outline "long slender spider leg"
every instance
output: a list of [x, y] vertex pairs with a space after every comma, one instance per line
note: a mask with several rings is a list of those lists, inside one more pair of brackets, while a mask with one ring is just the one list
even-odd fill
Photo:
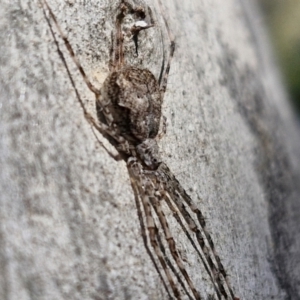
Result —
[[107, 148], [103, 143], [98, 137], [96, 134], [93, 126], [91, 126], [92, 131], [97, 141], [101, 146], [101, 147], [105, 149], [109, 156], [115, 160], [118, 161], [122, 160], [123, 158], [120, 153], [116, 154], [113, 153], [108, 149]]
[[149, 186], [145, 189], [149, 199], [157, 215], [163, 229], [165, 237], [169, 246], [170, 251], [179, 269], [183, 275], [187, 283], [191, 289], [196, 299], [198, 300], [202, 299], [195, 287], [186, 270], [184, 266], [184, 264], [177, 250], [176, 245], [176, 244], [172, 235], [171, 234], [167, 220], [162, 210], [161, 205], [159, 201], [154, 195], [154, 192], [150, 185], [147, 185]]
[[219, 272], [221, 273], [225, 280], [228, 289], [232, 298], [234, 299], [235, 297], [232, 289], [229, 282], [227, 273], [226, 272], [219, 256], [216, 251], [214, 243], [211, 236], [207, 230], [206, 226], [206, 222], [204, 217], [202, 213], [192, 201], [188, 196], [184, 189], [180, 187], [179, 191], [188, 205], [190, 206], [191, 210], [195, 213], [203, 231], [206, 238], [212, 251], [214, 257], [217, 263]]
[[171, 172], [165, 164], [167, 172], [167, 173], [171, 175], [171, 176], [170, 180], [174, 183], [177, 190], [180, 196], [181, 196], [191, 209], [196, 215], [201, 227], [208, 242], [214, 257], [217, 263], [218, 269], [217, 269], [223, 276], [225, 280], [228, 289], [232, 298], [234, 299], [235, 297], [229, 282], [227, 273], [226, 272], [220, 258], [215, 249], [215, 247], [211, 236], [207, 230], [206, 226], [206, 222], [204, 217], [202, 213], [185, 191], [181, 186], [177, 179], [176, 178]]
[[109, 58], [110, 56], [109, 63], [109, 70], [111, 73], [115, 67], [114, 55], [115, 51], [115, 38], [112, 30], [111, 35], [111, 43], [109, 51]]
[[123, 41], [124, 39], [121, 26], [123, 20], [125, 16], [125, 11], [127, 8], [127, 4], [126, 4], [122, 1], [120, 4], [120, 8], [121, 12], [117, 15], [116, 20], [116, 44], [114, 56], [113, 61], [113, 65], [115, 70], [118, 70], [122, 68], [124, 64], [124, 58]]
[[[72, 86], [75, 92], [77, 99], [80, 104], [80, 105], [84, 112], [84, 114], [88, 119], [93, 120], [92, 116], [88, 113], [84, 105], [75, 83], [68, 66], [64, 56], [61, 50], [60, 49], [59, 44], [54, 33], [51, 25], [50, 22], [45, 13], [45, 10], [43, 10], [44, 15], [49, 27], [52, 36], [57, 49], [57, 51], [61, 59], [66, 70]], [[99, 125], [98, 127], [98, 123], [90, 122], [92, 129], [94, 128], [92, 127], [96, 127], [98, 131], [100, 131], [103, 135], [107, 137], [107, 131], [111, 131], [108, 127], [104, 125], [100, 127]], [[96, 138], [100, 144], [107, 152], [110, 156], [116, 160], [120, 160], [121, 158], [112, 154], [103, 144], [98, 138], [94, 132], [93, 130], [93, 132]]]
[[134, 157], [128, 159], [128, 163], [127, 164], [131, 180], [136, 182], [139, 184], [133, 185], [137, 188], [136, 190], [141, 197], [142, 204], [144, 209], [144, 212], [146, 220], [146, 224], [149, 234], [150, 242], [163, 269], [173, 291], [174, 295], [177, 299], [181, 299], [179, 291], [175, 283], [164, 259], [163, 254], [159, 246], [156, 238], [157, 234], [157, 228], [155, 225], [153, 217], [151, 211], [151, 206], [148, 195], [144, 191], [140, 180], [142, 173], [141, 167], [138, 163]]
[[[141, 209], [140, 206], [139, 197], [136, 179], [132, 178], [131, 179], [131, 184], [134, 192], [137, 209], [141, 227], [142, 235], [147, 252], [151, 258], [159, 275], [162, 280], [165, 287], [169, 295], [169, 292], [167, 288], [164, 280], [157, 266], [152, 254], [149, 249], [147, 243], [147, 237]], [[163, 244], [159, 235], [157, 233], [156, 237], [160, 248], [164, 256], [165, 261], [176, 277], [186, 294], [190, 300], [194, 300], [193, 299], [187, 290], [181, 278], [176, 270], [168, 258], [166, 254], [165, 248]], [[155, 231], [158, 232], [158, 229], [155, 225]]]
[[166, 133], [167, 129], [167, 125], [166, 118], [165, 116], [162, 116], [161, 120], [161, 124], [158, 135], [156, 136], [156, 140], [159, 140], [163, 138]]
[[[221, 299], [221, 295], [219, 290], [217, 286], [215, 284], [215, 278], [216, 272], [212, 272], [212, 271], [208, 266], [206, 262], [196, 246], [192, 238], [183, 223], [171, 201], [171, 199], [169, 193], [164, 191], [163, 185], [164, 184], [160, 183], [160, 187], [158, 192], [155, 194], [159, 197], [165, 201], [169, 207], [172, 212], [174, 217], [180, 225], [195, 250], [202, 261], [204, 266], [212, 281], [214, 287], [219, 299]], [[157, 182], [158, 178], [153, 171], [147, 172], [147, 174], [153, 179], [153, 183], [155, 184], [159, 184], [159, 182]], [[188, 214], [187, 210], [185, 214]], [[202, 237], [201, 241], [204, 241]], [[202, 251], [204, 250], [201, 247]], [[218, 281], [217, 284], [219, 286]]]
[[[142, 235], [145, 245], [146, 249], [152, 260], [159, 275], [162, 280], [165, 287], [167, 289], [165, 282], [156, 264], [152, 254], [149, 249], [147, 243], [147, 236], [145, 231], [145, 227], [140, 206], [138, 192], [137, 183], [136, 179], [131, 178], [131, 183], [134, 191], [136, 204], [137, 205], [138, 213], [142, 230]], [[155, 225], [155, 229], [157, 241], [162, 253], [167, 264], [174, 274], [188, 297], [190, 300], [194, 300], [193, 299], [187, 290], [181, 278], [169, 259], [168, 258], [166, 254], [165, 248], [158, 233], [158, 229], [156, 225], [154, 224]], [[167, 291], [169, 295], [169, 291], [167, 290]]]
[[82, 100], [80, 96], [74, 80], [72, 76], [68, 66], [66, 62], [65, 58], [61, 50], [60, 51], [60, 47], [55, 35], [52, 27], [50, 21], [46, 15], [44, 8], [43, 9], [43, 13], [44, 15], [49, 28], [54, 41], [59, 55], [67, 72], [69, 78], [73, 87], [77, 98], [80, 104], [80, 105], [84, 112], [84, 114], [88, 114]]
[[[185, 293], [188, 297], [191, 300], [193, 300], [193, 298], [187, 290], [183, 281], [178, 272], [173, 265], [167, 256], [165, 248], [162, 242], [159, 233], [157, 236], [157, 240], [161, 250], [163, 254], [167, 264], [172, 271], [173, 273], [176, 277], [181, 286]], [[158, 228], [157, 231], [158, 233]]]
[[[162, 15], [166, 28], [169, 40], [169, 49], [170, 47], [167, 63], [165, 70], [162, 70], [162, 71], [159, 78], [159, 83], [162, 96], [163, 97], [166, 90], [171, 63], [174, 56], [175, 48], [175, 40], [169, 26], [165, 16], [164, 10], [162, 4], [160, 0], [158, 0], [158, 1]], [[164, 64], [163, 62], [162, 68], [164, 68]]]
[[178, 213], [178, 212], [171, 202], [169, 194], [163, 191], [160, 192], [162, 198], [163, 198], [173, 213], [173, 215], [176, 220], [180, 225], [188, 239], [192, 245], [194, 249], [198, 254], [203, 264], [206, 271], [209, 275], [211, 278], [213, 285], [218, 297], [218, 299], [221, 299], [221, 295], [216, 285], [213, 277], [206, 262], [196, 246], [194, 242], [187, 229], [183, 223]]
[[195, 234], [198, 242], [204, 254], [212, 273], [214, 278], [215, 278], [219, 289], [222, 294], [225, 298], [226, 299], [228, 299], [228, 296], [226, 292], [220, 277], [219, 275], [219, 271], [213, 261], [210, 255], [208, 247], [206, 246], [205, 241], [201, 232], [198, 228], [195, 222], [186, 209], [179, 196], [174, 193], [173, 193], [171, 197], [172, 201], [173, 200], [191, 229]]
[[213, 275], [217, 283], [218, 288], [225, 299], [229, 299], [227, 294], [220, 276], [219, 277], [220, 272], [217, 267], [214, 263], [211, 257], [209, 249], [206, 245], [204, 238], [201, 232], [197, 226], [195, 222], [186, 209], [181, 199], [182, 194], [178, 192], [178, 186], [183, 189], [175, 177], [166, 165], [162, 163], [160, 166], [160, 170], [159, 174], [164, 174], [160, 177], [167, 177], [161, 179], [161, 182], [170, 195], [172, 200], [176, 205], [189, 227], [191, 231], [195, 233], [197, 240], [207, 261]]
[[77, 67], [89, 89], [96, 95], [100, 95], [100, 91], [91, 83], [76, 56], [74, 51], [66, 36], [59, 25], [55, 15], [54, 14], [52, 10], [48, 4], [46, 0], [39, 0], [44, 10], [44, 5], [46, 6], [52, 19], [53, 20], [58, 31], [65, 44], [65, 45], [69, 52], [71, 56], [73, 61]]
[[172, 297], [170, 293], [166, 283], [157, 265], [152, 253], [149, 248], [148, 245], [148, 241], [146, 232], [146, 228], [144, 222], [141, 208], [138, 194], [138, 190], [135, 179], [131, 177], [130, 176], [131, 181], [131, 185], [134, 192], [134, 196], [138, 214], [138, 216], [140, 224], [142, 237], [146, 250], [152, 261], [156, 270], [157, 271], [166, 291], [170, 299], [172, 299]]
[[[118, 134], [118, 129], [112, 126], [110, 127], [102, 123], [97, 122], [93, 116], [88, 112], [79, 94], [72, 76], [70, 72], [62, 51], [61, 51], [51, 25], [45, 11], [44, 5], [46, 6], [59, 32], [75, 64], [83, 77], [86, 84], [90, 90], [94, 93], [96, 97], [96, 101], [99, 103], [100, 92], [94, 87], [88, 79], [72, 48], [62, 30], [58, 24], [57, 20], [46, 0], [39, 0], [42, 6], [44, 15], [49, 27], [58, 51], [59, 56], [60, 56], [70, 79], [80, 105], [84, 113], [86, 120], [95, 128], [106, 138], [109, 136], [115, 140], [120, 146], [120, 149], [126, 153], [131, 155], [131, 150], [127, 141], [123, 137]], [[105, 112], [105, 107], [103, 109]]]

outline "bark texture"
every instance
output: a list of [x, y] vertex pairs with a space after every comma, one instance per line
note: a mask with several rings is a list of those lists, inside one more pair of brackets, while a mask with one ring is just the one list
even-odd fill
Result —
[[[167, 299], [167, 295], [143, 245], [132, 191], [125, 163], [114, 161], [99, 144], [84, 117], [38, 1], [21, 0], [7, 1], [2, 0], [0, 14], [1, 53], [0, 154], [0, 299]], [[160, 143], [161, 152], [166, 162], [207, 218], [208, 226], [237, 296], [243, 299], [300, 299], [300, 293], [300, 138], [299, 129], [289, 105], [269, 49], [258, 11], [251, 0], [204, 1], [192, 0], [163, 2], [170, 27], [176, 39], [176, 49], [162, 111], [167, 118], [167, 133]], [[62, 1], [48, 0], [91, 80], [100, 87], [108, 72], [109, 54], [117, 1]], [[148, 0], [158, 25], [140, 35], [140, 52], [138, 58], [133, 55], [133, 44], [128, 43], [127, 56], [129, 63], [148, 68], [158, 77], [168, 43], [157, 1]], [[172, 230], [184, 252], [189, 270], [195, 279], [198, 290], [204, 295], [209, 295], [208, 283], [199, 271], [200, 263], [188, 245], [182, 245], [180, 230], [172, 223]], [[62, 43], [61, 48], [70, 64], [72, 74], [80, 93], [90, 110], [94, 111], [94, 97], [85, 86]]]

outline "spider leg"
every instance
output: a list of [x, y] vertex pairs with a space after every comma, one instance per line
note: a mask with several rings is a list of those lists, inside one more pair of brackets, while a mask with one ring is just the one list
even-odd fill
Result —
[[[142, 203], [146, 220], [146, 226], [148, 230], [151, 245], [163, 269], [173, 291], [174, 295], [177, 299], [181, 299], [179, 291], [174, 281], [165, 261], [163, 253], [160, 248], [157, 239], [156, 240], [158, 230], [155, 224], [154, 219], [152, 215], [150, 202], [149, 197], [144, 191], [142, 186], [141, 177], [142, 173], [141, 166], [136, 160], [135, 158], [129, 158], [127, 163], [128, 169], [130, 176], [131, 182], [135, 192], [137, 195], [141, 195], [140, 199]], [[145, 234], [145, 231], [141, 233]], [[144, 235], [143, 238], [147, 236]]]
[[173, 273], [176, 277], [181, 286], [185, 293], [188, 297], [191, 300], [193, 300], [193, 298], [187, 290], [183, 281], [180, 275], [171, 262], [168, 257], [166, 253], [166, 251], [161, 239], [161, 238], [158, 232], [158, 227], [157, 230], [157, 240], [161, 250], [163, 254], [167, 264], [172, 271]]
[[45, 13], [44, 5], [47, 9], [59, 33], [65, 44], [65, 45], [69, 52], [73, 61], [81, 74], [85, 82], [88, 87], [96, 96], [100, 95], [100, 91], [91, 83], [87, 76], [78, 59], [73, 49], [66, 36], [59, 25], [55, 15], [54, 14], [52, 10], [48, 4], [46, 0], [39, 0], [43, 8], [43, 9]]
[[165, 63], [163, 62], [160, 76], [159, 77], [159, 83], [162, 96], [162, 99], [166, 90], [171, 63], [174, 55], [175, 49], [175, 40], [169, 26], [165, 16], [164, 10], [163, 8], [160, 0], [158, 0], [158, 1], [162, 15], [164, 21], [168, 36], [169, 40], [169, 53], [167, 61], [166, 68], [164, 68]]
[[134, 196], [138, 214], [139, 222], [140, 222], [141, 232], [145, 248], [153, 263], [155, 268], [158, 273], [161, 280], [168, 294], [170, 299], [172, 298], [164, 279], [160, 271], [152, 254], [148, 246], [148, 241], [146, 232], [146, 228], [144, 222], [141, 208], [139, 198], [139, 194], [137, 186], [137, 184], [134, 178], [130, 177], [131, 181], [131, 185], [134, 192]]
[[210, 272], [208, 272], [211, 278], [213, 283], [214, 283], [214, 278], [215, 278], [218, 288], [223, 296], [227, 299], [228, 299], [227, 293], [226, 292], [219, 277], [218, 276], [218, 271], [211, 258], [207, 247], [205, 244], [204, 239], [200, 231], [197, 227], [194, 221], [190, 215], [181, 201], [180, 198], [173, 194], [171, 194], [171, 198], [173, 202], [174, 202], [187, 223], [190, 229], [195, 233], [197, 240], [208, 263], [209, 267], [207, 270], [210, 269]]
[[178, 182], [176, 182], [178, 186], [178, 190], [180, 194], [191, 209], [196, 215], [202, 229], [210, 247], [212, 251], [214, 257], [217, 263], [219, 273], [220, 272], [221, 273], [225, 280], [228, 289], [232, 298], [236, 298], [235, 297], [229, 282], [227, 273], [226, 272], [219, 256], [216, 251], [214, 243], [211, 236], [206, 227], [206, 222], [204, 217], [202, 213], [199, 209], [193, 202], [186, 192], [180, 185], [178, 181], [176, 180]]
[[[200, 300], [201, 298], [193, 283], [188, 274], [184, 266], [184, 264], [177, 250], [176, 245], [176, 244], [172, 235], [171, 234], [167, 220], [162, 210], [161, 204], [160, 203], [158, 199], [152, 195], [150, 196], [149, 197], [150, 201], [157, 215], [163, 229], [165, 237], [169, 246], [170, 251], [179, 269], [183, 275], [188, 285], [191, 289], [194, 295], [197, 300]], [[146, 190], [147, 192], [152, 191], [150, 190], [152, 189], [148, 188]]]
[[101, 147], [105, 149], [109, 156], [115, 160], [118, 161], [122, 160], [123, 158], [120, 153], [116, 154], [112, 153], [103, 143], [98, 137], [96, 134], [96, 133], [93, 126], [91, 126], [92, 131], [97, 141], [101, 146]]
[[[65, 45], [71, 56], [73, 61], [77, 67], [85, 82], [87, 86], [95, 95], [97, 103], [101, 102], [100, 101], [101, 94], [99, 90], [95, 88], [86, 75], [81, 65], [76, 56], [74, 51], [67, 38], [60, 27], [54, 14], [46, 0], [39, 0], [42, 6], [44, 15], [46, 20], [48, 24], [59, 54], [66, 69], [72, 85], [75, 91], [76, 96], [83, 111], [86, 119], [90, 124], [93, 127], [99, 131], [103, 136], [107, 138], [108, 136], [112, 138], [120, 145], [120, 149], [127, 154], [131, 154], [131, 150], [129, 144], [123, 137], [118, 134], [118, 129], [114, 126], [109, 126], [103, 123], [99, 123], [87, 110], [79, 94], [72, 76], [70, 72], [62, 51], [60, 49], [58, 42], [56, 38], [49, 20], [46, 14], [45, 7], [46, 7], [59, 33], [65, 44]], [[105, 106], [101, 108], [105, 113], [106, 116], [111, 114], [107, 110]]]
[[[148, 246], [147, 237], [140, 204], [140, 197], [143, 197], [143, 194], [139, 194], [139, 191], [138, 186], [141, 186], [141, 182], [136, 178], [131, 177], [131, 183], [134, 193], [138, 215], [140, 221], [141, 231], [144, 243], [146, 250], [150, 257], [164, 285], [166, 290], [169, 295], [170, 296], [169, 292], [163, 277], [158, 267]], [[181, 286], [190, 300], [194, 300], [193, 299], [187, 290], [180, 276], [175, 268], [167, 257], [165, 248], [161, 240], [157, 226], [154, 223], [157, 241], [166, 262], [166, 263], [176, 277]], [[129, 174], [131, 174], [130, 171]]]
[[[193, 202], [186, 192], [181, 186], [176, 178], [165, 164], [161, 164], [161, 171], [168, 179], [167, 181], [163, 180], [162, 183], [167, 190], [170, 194], [172, 199], [183, 216], [190, 228], [195, 233], [199, 244], [214, 275], [215, 275], [218, 286], [223, 296], [228, 300], [228, 296], [221, 278], [220, 273], [224, 277], [226, 285], [229, 291], [231, 298], [235, 298], [234, 294], [231, 288], [227, 277], [228, 277], [220, 258], [217, 254], [211, 236], [207, 230], [206, 225], [205, 219], [202, 213]], [[201, 228], [207, 240], [212, 253], [211, 257], [209, 249], [206, 245], [203, 237], [198, 227], [195, 222], [186, 209], [180, 198], [182, 198], [196, 215]], [[212, 257], [216, 260], [217, 266], [214, 264]]]
[[124, 63], [124, 56], [123, 41], [124, 39], [121, 26], [123, 20], [125, 16], [125, 12], [128, 7], [123, 1], [121, 1], [120, 6], [120, 11], [116, 18], [116, 39], [116, 46], [114, 47], [113, 60], [113, 69], [115, 70], [119, 70], [123, 67]]
[[178, 211], [173, 205], [170, 198], [170, 195], [166, 192], [161, 189], [161, 191], [159, 192], [161, 195], [161, 200], [165, 200], [170, 209], [173, 213], [173, 215], [176, 220], [179, 224], [190, 242], [194, 249], [197, 253], [201, 260], [203, 264], [205, 269], [211, 278], [215, 290], [218, 296], [218, 299], [221, 299], [221, 295], [216, 285], [213, 277], [206, 262], [203, 257], [200, 253], [194, 242], [187, 229], [183, 223], [178, 213]]
[[165, 116], [162, 116], [160, 129], [158, 135], [156, 136], [156, 140], [159, 140], [163, 138], [166, 133], [167, 129], [167, 124], [166, 120], [167, 120]]
[[[165, 200], [170, 209], [173, 213], [173, 216], [179, 224], [190, 242], [194, 249], [197, 253], [201, 260], [203, 264], [205, 269], [209, 275], [212, 281], [215, 290], [218, 296], [218, 299], [221, 299], [221, 295], [219, 290], [215, 283], [215, 273], [217, 272], [212, 273], [211, 269], [209, 267], [201, 254], [198, 249], [195, 243], [182, 221], [178, 213], [178, 210], [173, 206], [171, 197], [169, 193], [165, 191], [163, 185], [156, 182], [160, 180], [158, 178], [153, 171], [148, 172], [148, 173], [153, 179], [154, 184], [158, 184], [159, 186], [157, 193], [158, 198], [159, 196], [161, 201]], [[186, 213], [188, 214], [187, 210]], [[217, 284], [218, 286], [218, 281]]]
[[110, 56], [109, 63], [109, 70], [110, 72], [114, 69], [115, 65], [114, 56], [115, 48], [114, 44], [115, 42], [115, 38], [112, 30], [111, 35], [111, 45], [109, 51], [109, 58]]

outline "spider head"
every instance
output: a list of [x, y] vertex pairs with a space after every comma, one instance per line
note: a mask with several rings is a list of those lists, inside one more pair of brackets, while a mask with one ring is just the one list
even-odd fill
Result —
[[162, 161], [161, 158], [159, 154], [159, 149], [157, 143], [155, 139], [146, 139], [140, 144], [136, 147], [137, 153], [139, 157], [143, 162], [146, 166], [147, 166], [152, 170], [156, 170]]

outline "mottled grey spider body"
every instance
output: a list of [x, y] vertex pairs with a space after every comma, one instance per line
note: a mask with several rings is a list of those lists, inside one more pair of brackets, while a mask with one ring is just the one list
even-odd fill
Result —
[[[126, 15], [130, 14], [134, 16], [135, 22], [126, 34], [131, 36], [136, 41], [139, 32], [154, 26], [151, 10], [147, 8], [151, 21], [149, 25], [145, 20], [147, 11], [141, 7], [135, 7], [126, 1], [121, 0], [116, 18], [116, 32], [111, 54], [110, 72], [101, 89], [95, 88], [86, 75], [71, 46], [61, 29], [53, 13], [46, 0], [40, 0], [47, 9], [71, 56], [89, 89], [95, 94], [98, 121], [87, 111], [79, 95], [54, 35], [54, 39], [57, 44], [58, 51], [66, 67], [87, 121], [102, 134], [115, 147], [119, 154], [117, 159], [122, 159], [126, 161], [135, 198], [142, 236], [145, 247], [159, 275], [170, 298], [182, 299], [182, 295], [192, 299], [202, 299], [187, 271], [169, 227], [168, 221], [160, 203], [165, 202], [168, 207], [202, 262], [211, 279], [217, 299], [236, 299], [228, 281], [227, 274], [215, 249], [211, 235], [207, 232], [205, 219], [200, 211], [196, 206], [165, 163], [161, 162], [157, 141], [160, 137], [159, 130], [164, 127], [161, 109], [171, 62], [175, 48], [173, 39], [167, 23], [164, 19], [170, 41], [169, 59], [158, 81], [149, 70], [126, 65], [124, 58], [123, 43], [124, 34], [122, 28], [122, 23]], [[166, 246], [171, 256], [171, 261], [166, 254]], [[195, 233], [196, 243], [192, 237], [190, 232]], [[53, 32], [48, 17], [47, 19], [51, 32]], [[150, 242], [153, 252], [149, 249], [148, 240]], [[192, 217], [190, 212], [196, 215], [196, 220]], [[156, 221], [152, 214], [156, 214]], [[165, 239], [163, 243], [161, 236]]]
[[[151, 168], [157, 167], [160, 162], [157, 143], [155, 139], [159, 132], [161, 117], [162, 95], [159, 85], [153, 74], [149, 70], [130, 67], [125, 67], [120, 70], [111, 72], [103, 84], [100, 97], [96, 104], [98, 114], [98, 118], [109, 126], [115, 126], [118, 130], [118, 134], [124, 137], [128, 143], [136, 148], [136, 153], [145, 164]], [[119, 150], [122, 151], [121, 147]]]
[[[126, 65], [124, 58], [123, 41], [122, 22], [127, 13], [135, 15], [136, 21], [127, 33], [137, 40], [137, 36], [140, 31], [154, 26], [151, 10], [149, 9], [151, 25], [144, 21], [146, 16], [145, 11], [141, 6], [135, 8], [126, 1], [121, 1], [119, 11], [116, 18], [116, 29], [115, 46], [113, 44], [110, 73], [103, 84], [99, 93], [96, 97], [96, 107], [99, 120], [110, 127], [115, 129], [117, 136], [125, 137], [126, 145], [117, 140], [118, 145], [115, 144], [119, 151], [124, 152], [130, 156], [134, 156], [138, 155], [141, 161], [147, 166], [152, 169], [156, 168], [160, 162], [158, 148], [155, 138], [157, 137], [159, 131], [161, 120], [161, 110], [163, 98], [167, 83], [167, 77], [169, 70], [170, 61], [173, 55], [174, 47], [172, 47], [169, 62], [162, 81], [158, 82], [154, 75], [148, 70]], [[116, 141], [115, 134], [110, 136]]]
[[110, 73], [103, 85], [101, 89], [101, 94], [100, 103], [96, 106], [101, 107], [106, 106], [112, 116], [109, 126], [113, 123], [120, 129], [120, 134], [133, 144], [136, 145], [149, 138], [155, 138], [158, 134], [161, 115], [161, 111], [162, 99], [160, 89], [157, 81], [152, 73], [146, 69], [140, 69], [132, 67], [126, 67], [121, 70]]

